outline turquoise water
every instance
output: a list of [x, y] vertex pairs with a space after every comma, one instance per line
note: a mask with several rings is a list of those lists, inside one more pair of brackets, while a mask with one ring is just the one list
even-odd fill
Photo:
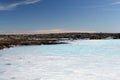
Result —
[[7, 53], [12, 54], [36, 54], [40, 55], [55, 56], [73, 56], [88, 55], [120, 55], [120, 40], [77, 40], [73, 41], [68, 41], [69, 44], [53, 45], [49, 45], [33, 46], [18, 46], [13, 48], [1, 50], [0, 53], [5, 54]]

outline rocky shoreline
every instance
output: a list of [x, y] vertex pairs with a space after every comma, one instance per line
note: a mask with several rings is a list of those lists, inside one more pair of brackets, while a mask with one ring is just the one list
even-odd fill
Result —
[[18, 45], [22, 46], [23, 45], [46, 45], [59, 44], [66, 44], [64, 42], [60, 42], [55, 40], [32, 40], [30, 41], [4, 41], [0, 42], [0, 49], [8, 48], [13, 47]]
[[82, 39], [120, 39], [120, 33], [55, 33], [57, 34], [53, 33], [55, 34], [22, 34], [6, 35], [0, 35], [0, 49], [8, 48], [18, 45], [43, 45], [41, 44], [45, 45], [60, 44], [65, 44], [65, 42], [59, 42], [62, 40], [67, 40]]

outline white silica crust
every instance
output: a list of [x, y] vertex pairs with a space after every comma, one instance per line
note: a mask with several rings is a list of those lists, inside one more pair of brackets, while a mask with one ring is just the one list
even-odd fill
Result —
[[0, 53], [0, 80], [120, 80], [120, 53], [120, 40], [77, 40], [75, 41], [69, 42], [70, 44], [55, 45], [29, 46], [20, 46], [8, 49], [1, 50]]

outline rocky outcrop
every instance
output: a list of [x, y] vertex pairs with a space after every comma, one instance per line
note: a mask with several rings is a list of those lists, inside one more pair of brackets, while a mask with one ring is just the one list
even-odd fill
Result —
[[29, 40], [31, 41], [27, 40], [29, 41], [25, 40], [20, 40], [22, 41], [18, 40], [11, 41], [13, 40], [9, 41], [0, 41], [0, 49], [8, 48], [13, 47], [17, 45], [46, 45], [59, 44], [66, 44], [64, 42], [60, 42], [55, 40]]
[[7, 48], [17, 45], [38, 45], [45, 44], [43, 45], [58, 44], [63, 44], [63, 42], [59, 42], [59, 40], [70, 39], [74, 40], [75, 39], [112, 39], [110, 38], [115, 39], [120, 39], [120, 33], [55, 33], [57, 34], [53, 33], [55, 34], [24, 34], [8, 35], [0, 35], [0, 49]]

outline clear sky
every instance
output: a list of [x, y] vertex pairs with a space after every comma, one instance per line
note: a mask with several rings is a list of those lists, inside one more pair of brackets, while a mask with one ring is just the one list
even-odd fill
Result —
[[39, 33], [40, 32], [45, 32], [68, 31], [87, 31], [106, 32], [120, 32], [120, 0], [0, 0], [0, 33], [11, 33], [15, 32], [20, 33], [35, 32]]

